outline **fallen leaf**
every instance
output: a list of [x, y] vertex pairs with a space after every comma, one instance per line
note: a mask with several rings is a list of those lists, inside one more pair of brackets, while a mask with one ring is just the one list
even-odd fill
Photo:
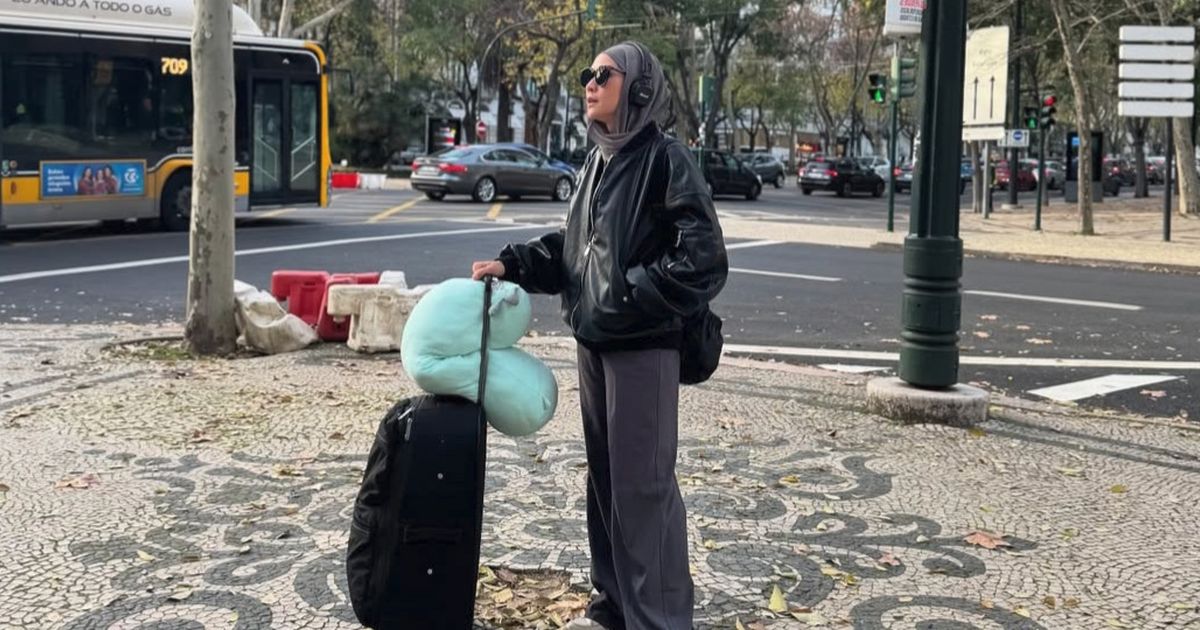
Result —
[[1061, 535], [1064, 541], [1069, 541], [1078, 536], [1079, 533], [1077, 529], [1073, 528], [1068, 528], [1062, 531]]
[[333, 440], [345, 440], [345, 435], [341, 432], [335, 432], [330, 434], [328, 439]]
[[514, 594], [511, 588], [506, 588], [492, 595], [492, 601], [498, 604], [504, 604], [512, 601]]
[[808, 612], [791, 612], [792, 616], [798, 621], [806, 624], [812, 627], [828, 625], [828, 621], [820, 613]]
[[142, 550], [137, 550], [137, 555], [139, 559], [145, 562], [152, 562], [156, 560], [154, 556]]
[[73, 489], [87, 489], [99, 485], [100, 481], [97, 475], [93, 473], [88, 473], [75, 478], [65, 479], [56, 482], [55, 489], [62, 489], [66, 488]]
[[1166, 396], [1166, 392], [1162, 390], [1142, 390], [1139, 394], [1148, 396], [1154, 399], [1162, 398]]
[[296, 505], [285, 505], [282, 509], [284, 515], [289, 516], [297, 514], [300, 510], [300, 506]]
[[6, 493], [10, 491], [10, 487], [4, 483], [0, 483], [0, 493]]
[[212, 442], [214, 440], [205, 434], [203, 430], [195, 430], [189, 439], [189, 443], [195, 444]]
[[1039, 338], [1030, 338], [1026, 339], [1026, 343], [1037, 345], [1049, 345], [1054, 342], [1051, 340]]
[[982, 438], [987, 436], [986, 432], [982, 429], [978, 427], [973, 427], [969, 429], [968, 433], [971, 437], [976, 438]]
[[1057, 606], [1057, 601], [1055, 597], [1051, 596], [1043, 597], [1043, 603], [1051, 609], [1055, 609]]
[[974, 331], [973, 334], [976, 338], [983, 339], [988, 339], [992, 336], [990, 333], [983, 331]]
[[975, 531], [964, 538], [964, 542], [991, 550], [995, 550], [999, 547], [1011, 547], [1011, 545], [1003, 541], [1003, 536], [998, 536], [989, 532], [981, 531]]
[[994, 609], [995, 605], [993, 601], [989, 599], [985, 599], [980, 602], [981, 607], [988, 609]]
[[292, 477], [299, 476], [300, 473], [296, 471], [293, 467], [285, 465], [276, 465], [273, 469], [274, 475], [282, 477]]
[[181, 589], [172, 593], [168, 598], [169, 601], [177, 601], [175, 602], [183, 601], [189, 598], [192, 594], [192, 590], [188, 589]]
[[1110, 487], [1110, 492], [1117, 494], [1124, 494], [1128, 492], [1128, 487], [1122, 484], [1118, 484]]
[[779, 479], [779, 483], [786, 486], [792, 486], [799, 485], [802, 481], [795, 475], [788, 475]]
[[775, 584], [769, 601], [768, 609], [772, 612], [779, 613], [784, 613], [788, 611], [788, 605], [781, 589]]
[[1189, 603], [1178, 602], [1173, 604], [1172, 603], [1172, 608], [1182, 611], [1193, 611], [1197, 609], [1197, 605]]
[[[735, 630], [746, 630], [744, 625], [741, 623], [740, 619], [737, 619], [735, 623]], [[482, 345], [481, 347], [481, 352], [482, 350]]]
[[1058, 472], [1066, 476], [1070, 477], [1083, 478], [1083, 469], [1067, 468], [1063, 467], [1057, 469]]
[[1076, 608], [1081, 604], [1077, 598], [1066, 598], [1063, 603], [1064, 608]]
[[994, 508], [985, 505], [980, 507], [980, 510], [985, 513], [992, 513], [994, 512]]
[[1017, 615], [1027, 618], [1030, 618], [1031, 616], [1030, 612], [1026, 608], [1022, 607], [1017, 607], [1013, 612]]
[[887, 552], [876, 562], [881, 565], [893, 566], [900, 566], [901, 562], [894, 555], [889, 552]]

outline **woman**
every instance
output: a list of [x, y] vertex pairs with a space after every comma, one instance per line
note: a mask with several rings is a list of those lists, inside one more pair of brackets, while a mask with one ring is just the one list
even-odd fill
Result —
[[529, 291], [562, 295], [562, 315], [576, 337], [581, 406], [588, 463], [587, 511], [592, 583], [596, 591], [585, 616], [567, 627], [618, 630], [690, 630], [693, 617], [693, 584], [690, 577], [685, 509], [675, 477], [681, 332], [684, 321], [702, 311], [723, 287], [728, 269], [723, 238], [705, 181], [687, 147], [662, 133], [658, 125], [669, 113], [670, 100], [660, 62], [642, 44], [626, 42], [605, 50], [581, 76], [587, 98], [588, 136], [595, 144], [578, 177], [565, 227], [522, 245], [508, 245], [496, 260], [473, 263], [473, 278], [491, 275], [516, 282]]
[[85, 167], [81, 176], [76, 186], [77, 194], [79, 195], [88, 196], [96, 194], [95, 187], [95, 181], [93, 177], [92, 169], [89, 167]]

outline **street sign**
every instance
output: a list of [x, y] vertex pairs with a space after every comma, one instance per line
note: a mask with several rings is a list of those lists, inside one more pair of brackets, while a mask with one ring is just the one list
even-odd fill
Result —
[[883, 32], [884, 36], [895, 36], [900, 37], [920, 35], [923, 15], [925, 10], [926, 0], [887, 0]]
[[1028, 148], [1030, 143], [1030, 135], [1028, 131], [1019, 129], [1013, 130], [1011, 129], [1006, 131], [1005, 136], [1000, 146], [1004, 148]]
[[1119, 29], [1121, 44], [1119, 48], [1119, 96], [1118, 115], [1126, 117], [1141, 117], [1188, 118], [1194, 115], [1194, 79], [1197, 72], [1192, 62], [1195, 54], [1196, 29], [1192, 27], [1168, 27], [1124, 26]]
[[979, 29], [971, 33], [967, 40], [964, 79], [963, 118], [963, 140], [1001, 140], [1005, 139], [1008, 89], [1009, 26]]

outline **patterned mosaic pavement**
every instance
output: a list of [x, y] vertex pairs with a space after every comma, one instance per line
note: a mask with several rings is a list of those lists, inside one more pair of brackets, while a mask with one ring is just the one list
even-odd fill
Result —
[[[1200, 431], [1148, 421], [1016, 408], [1002, 400], [982, 430], [890, 426], [862, 410], [863, 380], [798, 368], [731, 361], [708, 384], [683, 391], [679, 476], [688, 510], [699, 628], [767, 627], [928, 628], [1200, 628]], [[168, 352], [134, 353], [101, 349], [109, 340], [164, 333], [151, 329], [6, 326], [0, 340], [0, 628], [133, 629], [356, 628], [341, 568], [351, 505], [375, 426], [393, 400], [416, 392], [394, 356], [363, 357], [331, 344], [292, 355], [222, 361], [179, 360]], [[527, 347], [554, 367], [561, 389], [559, 413], [549, 427], [529, 439], [490, 434], [483, 557], [492, 568], [564, 570], [578, 588], [587, 589], [583, 450], [571, 349], [541, 340]], [[783, 615], [767, 610], [776, 588], [791, 610]]]

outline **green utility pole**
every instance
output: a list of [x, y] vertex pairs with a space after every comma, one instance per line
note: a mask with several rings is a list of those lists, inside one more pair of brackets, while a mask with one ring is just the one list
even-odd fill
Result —
[[887, 231], [894, 233], [895, 199], [898, 123], [900, 100], [914, 96], [916, 92], [916, 59], [900, 57], [900, 43], [896, 41], [894, 45], [890, 77], [884, 84], [890, 86], [891, 95], [889, 156], [890, 166], [888, 194], [888, 208]]
[[961, 285], [963, 246], [959, 235], [959, 174], [960, 167], [967, 0], [928, 0], [923, 17], [921, 55], [923, 105], [921, 119], [920, 168], [915, 172], [909, 236], [905, 240], [904, 259], [905, 287], [903, 293], [899, 378], [918, 388], [943, 389], [956, 385], [959, 365], [958, 334], [961, 316]]

